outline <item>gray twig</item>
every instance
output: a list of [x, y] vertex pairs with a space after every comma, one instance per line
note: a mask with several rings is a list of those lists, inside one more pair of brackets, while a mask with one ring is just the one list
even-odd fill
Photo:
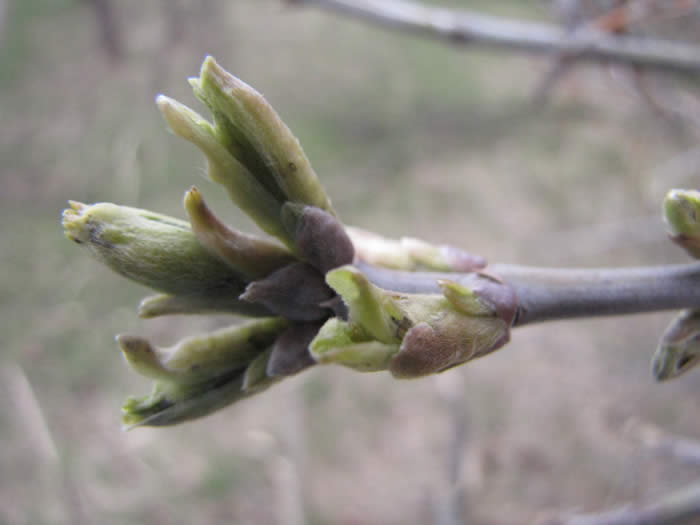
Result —
[[401, 30], [411, 31], [422, 35], [457, 44], [490, 46], [496, 48], [549, 55], [563, 55], [577, 61], [610, 62], [637, 66], [647, 68], [690, 73], [700, 71], [700, 46], [656, 39], [620, 35], [616, 36], [591, 28], [571, 33], [554, 25], [520, 21], [485, 15], [466, 10], [455, 10], [427, 6], [403, 0], [286, 0], [293, 4], [311, 5], [359, 18], [371, 22]]
[[[519, 304], [514, 327], [541, 321], [587, 317], [606, 316], [689, 308], [700, 308], [700, 263], [682, 265], [669, 265], [652, 267], [592, 269], [572, 269], [540, 268], [502, 264], [487, 266], [488, 275], [496, 276], [514, 288]], [[395, 291], [411, 293], [439, 293], [438, 279], [447, 279], [465, 283], [477, 278], [479, 274], [469, 273], [407, 272], [390, 270], [360, 263], [361, 269], [373, 283], [383, 288]]]
[[545, 521], [542, 525], [658, 525], [685, 524], [696, 523], [689, 521], [700, 516], [700, 481], [664, 496], [658, 500], [650, 503], [637, 505], [629, 505], [599, 514], [573, 515], [568, 517]]

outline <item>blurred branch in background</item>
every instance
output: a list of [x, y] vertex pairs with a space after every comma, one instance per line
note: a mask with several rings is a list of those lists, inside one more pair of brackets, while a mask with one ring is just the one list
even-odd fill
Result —
[[700, 443], [696, 440], [673, 435], [662, 429], [652, 424], [637, 422], [633, 422], [628, 430], [642, 444], [654, 453], [674, 458], [684, 464], [694, 466], [700, 467]]
[[678, 491], [668, 494], [657, 501], [641, 505], [634, 505], [630, 504], [608, 512], [598, 514], [576, 515], [559, 519], [545, 520], [542, 525], [665, 525], [689, 523], [700, 514], [700, 481]]
[[100, 34], [101, 44], [106, 54], [112, 62], [118, 62], [122, 59], [123, 53], [123, 47], [117, 20], [114, 8], [110, 0], [85, 0], [93, 7]]
[[[645, 36], [638, 30], [661, 21], [675, 22], [700, 9], [700, 4], [694, 0], [637, 0], [594, 1], [588, 0], [554, 0], [553, 5], [556, 13], [569, 37], [574, 37], [576, 33], [588, 31], [599, 32], [612, 36], [630, 35]], [[567, 53], [561, 53], [556, 59], [553, 65], [535, 91], [535, 102], [545, 103], [555, 86], [575, 65], [576, 59]], [[638, 65], [635, 70], [637, 86], [641, 94], [645, 95], [653, 107], [657, 106], [640, 77], [642, 70]], [[673, 40], [679, 40], [677, 33]]]
[[6, 0], [0, 0], [0, 39], [1, 39], [4, 33], [4, 26], [6, 15]]
[[569, 60], [616, 63], [637, 66], [650, 69], [691, 73], [700, 72], [700, 46], [685, 43], [634, 36], [614, 36], [611, 32], [592, 27], [585, 27], [573, 32], [548, 24], [526, 22], [481, 14], [470, 11], [431, 7], [403, 0], [286, 0], [294, 4], [316, 6], [398, 29], [410, 31], [449, 42], [464, 45], [480, 45], [511, 50], [549, 55], [556, 53], [565, 55]]

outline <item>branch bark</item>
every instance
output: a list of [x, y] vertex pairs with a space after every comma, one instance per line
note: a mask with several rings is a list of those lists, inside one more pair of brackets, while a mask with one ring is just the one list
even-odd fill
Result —
[[[519, 326], [542, 321], [588, 317], [617, 315], [688, 308], [700, 308], [700, 263], [631, 268], [597, 269], [567, 269], [541, 268], [502, 264], [488, 265], [487, 274], [496, 276], [514, 288], [519, 305], [513, 326]], [[441, 293], [436, 280], [447, 279], [464, 283], [474, 278], [475, 274], [395, 271], [360, 263], [359, 267], [374, 284], [388, 290], [410, 293]]]
[[625, 36], [614, 36], [589, 27], [572, 33], [553, 25], [513, 20], [480, 14], [470, 11], [431, 7], [403, 0], [287, 0], [294, 4], [310, 5], [351, 16], [384, 26], [412, 32], [452, 43], [467, 45], [472, 44], [538, 54], [567, 56], [574, 60], [624, 64], [654, 69], [689, 73], [700, 72], [700, 46], [662, 40]]

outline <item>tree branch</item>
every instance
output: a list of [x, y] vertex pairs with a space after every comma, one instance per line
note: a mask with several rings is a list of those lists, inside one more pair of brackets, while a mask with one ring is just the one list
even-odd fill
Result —
[[673, 435], [654, 425], [639, 422], [631, 427], [631, 431], [638, 440], [645, 446], [649, 448], [652, 452], [669, 456], [687, 465], [700, 467], [700, 442], [694, 439]]
[[[518, 326], [542, 321], [585, 317], [617, 315], [688, 308], [700, 308], [700, 262], [694, 264], [612, 269], [568, 269], [540, 268], [502, 264], [489, 265], [486, 271], [512, 286], [517, 296], [519, 305], [514, 324]], [[402, 272], [359, 263], [359, 267], [374, 284], [388, 290], [410, 293], [441, 293], [436, 280], [447, 279], [466, 284], [479, 276], [474, 273]]]
[[643, 505], [629, 505], [610, 511], [598, 514], [582, 515], [576, 515], [560, 519], [545, 521], [542, 525], [666, 525], [688, 523], [700, 514], [700, 481], [689, 486], [665, 496], [657, 501]]
[[700, 47], [676, 42], [628, 36], [615, 36], [590, 28], [584, 28], [572, 33], [553, 25], [512, 20], [480, 14], [470, 11], [431, 7], [403, 0], [287, 0], [295, 4], [306, 4], [352, 16], [377, 24], [411, 32], [449, 42], [467, 45], [476, 44], [509, 50], [550, 55], [559, 54], [578, 60], [624, 64], [656, 69], [690, 73], [700, 71]]

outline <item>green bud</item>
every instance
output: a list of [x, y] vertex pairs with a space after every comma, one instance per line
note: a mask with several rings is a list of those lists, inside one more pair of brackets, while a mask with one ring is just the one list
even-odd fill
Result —
[[[145, 339], [137, 336], [120, 335], [117, 339], [125, 358], [135, 371], [156, 380], [152, 394], [143, 398], [132, 398], [123, 406], [125, 425], [152, 424], [156, 416], [160, 424], [171, 424], [208, 414], [212, 406], [219, 408], [227, 403], [214, 402], [210, 397], [211, 391], [223, 390], [228, 393], [228, 403], [239, 399], [250, 390], [254, 378], [258, 389], [262, 380], [256, 376], [263, 355], [265, 364], [276, 338], [288, 327], [288, 321], [278, 318], [269, 318], [226, 328], [207, 334], [186, 338], [170, 348], [156, 348]], [[237, 386], [229, 392], [227, 385], [232, 382]], [[163, 411], [168, 411], [167, 419], [160, 416]]]
[[700, 310], [686, 310], [676, 317], [668, 327], [662, 337], [659, 345], [652, 359], [652, 372], [657, 381], [672, 379], [686, 372], [700, 363]]
[[513, 323], [518, 307], [518, 301], [513, 288], [487, 273], [473, 273], [461, 278], [459, 283], [448, 280], [438, 280], [438, 284], [445, 296], [450, 302], [454, 308], [463, 313], [472, 316], [497, 316], [509, 326]]
[[693, 258], [700, 258], [700, 191], [673, 189], [668, 192], [664, 201], [664, 215], [670, 230], [671, 239], [687, 251]]
[[193, 187], [185, 194], [184, 205], [189, 216], [192, 228], [200, 243], [203, 247], [229, 265], [233, 270], [242, 275], [247, 281], [262, 278], [294, 261], [294, 257], [288, 250], [276, 243], [271, 242], [256, 236], [243, 233], [229, 228], [219, 220], [207, 206], [197, 188]]
[[437, 280], [438, 284], [444, 295], [455, 309], [467, 315], [476, 316], [488, 316], [495, 315], [494, 311], [488, 304], [481, 300], [475, 291], [456, 282], [448, 280]]
[[332, 290], [327, 286], [318, 270], [306, 263], [293, 263], [273, 273], [261, 280], [255, 281], [249, 284], [240, 298], [246, 302], [261, 304], [274, 313], [295, 321], [313, 321], [322, 319], [329, 316], [329, 310], [321, 305], [333, 297]]
[[[336, 320], [325, 324], [311, 346], [312, 355], [320, 362], [338, 362], [357, 355], [359, 362], [367, 362], [372, 352], [377, 352], [373, 364], [388, 362], [388, 368], [395, 377], [408, 378], [437, 373], [493, 351], [507, 343], [510, 337], [509, 330], [517, 303], [511, 289], [486, 276], [476, 274], [469, 282], [458, 283], [443, 280], [440, 285], [448, 297], [438, 294], [413, 294], [389, 292], [371, 284], [357, 268], [347, 266], [327, 273], [327, 281], [343, 298], [349, 309], [349, 323]], [[364, 344], [373, 341], [383, 343], [387, 347], [378, 347]], [[363, 346], [354, 348], [360, 342]]]
[[87, 248], [92, 255], [115, 272], [150, 288], [170, 294], [194, 297], [220, 296], [224, 294], [236, 298], [246, 285], [231, 268], [202, 247], [187, 222], [145, 210], [107, 203], [88, 205], [70, 201], [70, 208], [63, 211], [63, 224], [67, 238]]
[[203, 62], [199, 78], [189, 79], [195, 94], [210, 110], [214, 116], [217, 137], [227, 150], [249, 170], [263, 186], [281, 202], [290, 201], [312, 205], [333, 213], [331, 204], [298, 141], [278, 115], [260, 93], [220, 67], [212, 57], [208, 56]]
[[337, 364], [364, 372], [371, 372], [385, 370], [389, 367], [392, 358], [399, 350], [399, 344], [388, 344], [372, 340], [356, 340], [359, 334], [346, 322], [333, 317], [324, 324], [310, 345], [310, 353], [316, 361], [323, 364]]
[[315, 207], [296, 203], [288, 202], [282, 207], [282, 219], [295, 242], [296, 250], [300, 257], [316, 268], [324, 275], [330, 270], [353, 262], [354, 254], [354, 247], [343, 225], [334, 215]]
[[253, 220], [265, 232], [278, 238], [287, 244], [292, 243], [280, 220], [280, 208], [283, 201], [268, 190], [240, 160], [232, 155], [222, 143], [219, 132], [208, 121], [186, 106], [163, 95], [159, 95], [156, 100], [157, 105], [171, 129], [178, 135], [196, 145], [206, 156], [208, 163], [208, 173], [211, 180], [222, 185], [227, 191], [232, 201]]

